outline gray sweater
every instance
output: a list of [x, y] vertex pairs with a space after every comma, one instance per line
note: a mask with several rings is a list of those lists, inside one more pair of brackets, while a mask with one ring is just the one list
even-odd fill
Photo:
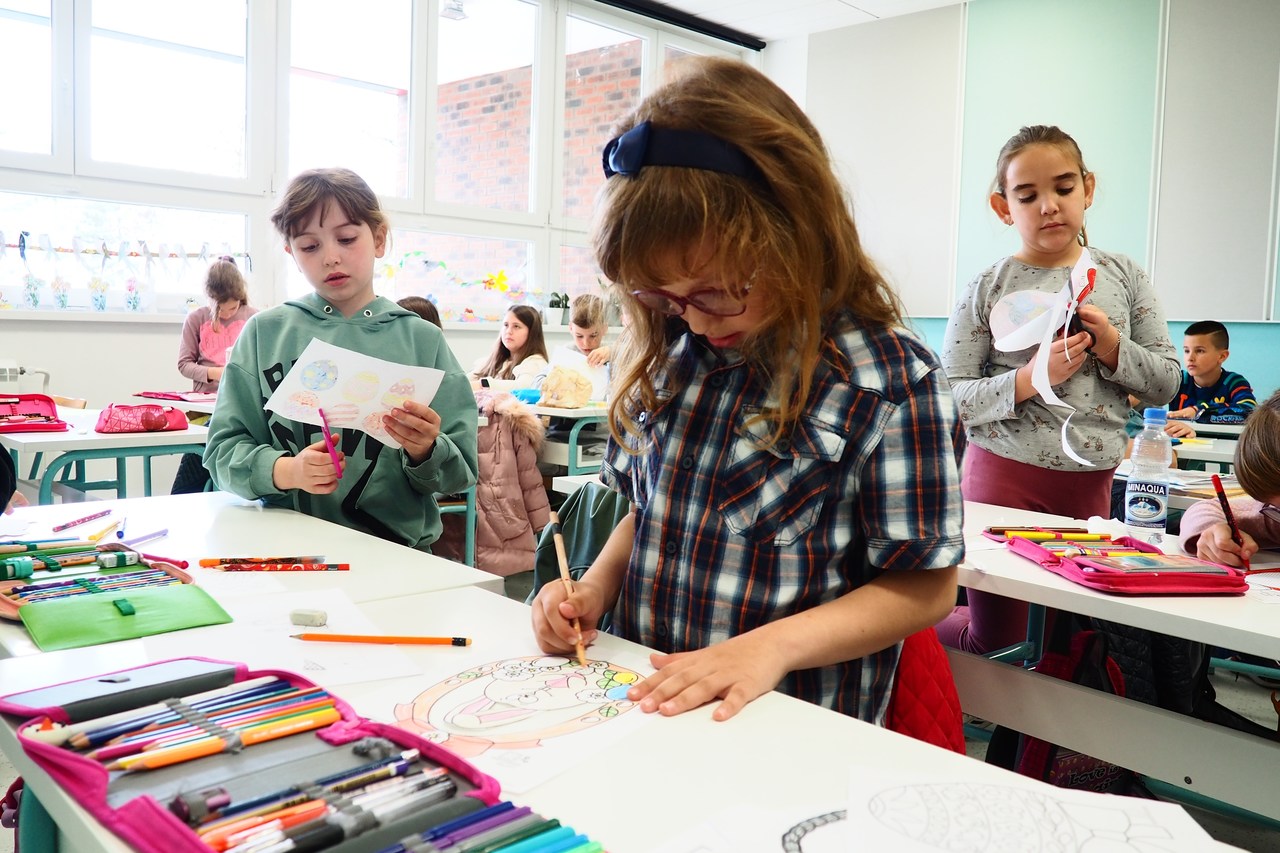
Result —
[[1045, 468], [1073, 471], [1113, 468], [1123, 456], [1127, 441], [1124, 426], [1130, 407], [1126, 396], [1131, 393], [1152, 405], [1164, 405], [1177, 390], [1182, 370], [1164, 316], [1147, 275], [1130, 258], [1089, 247], [1098, 271], [1089, 303], [1103, 310], [1121, 333], [1117, 369], [1112, 372], [1092, 357], [1078, 372], [1053, 390], [1076, 410], [1067, 432], [1073, 450], [1099, 467], [1092, 469], [1079, 465], [1064, 454], [1061, 444], [1062, 424], [1071, 411], [1046, 404], [1038, 395], [1015, 405], [1015, 372], [1032, 358], [1037, 348], [1005, 353], [994, 349], [990, 321], [993, 306], [1008, 293], [1030, 290], [1056, 295], [1067, 281], [1071, 268], [1040, 269], [1008, 257], [981, 272], [967, 287], [952, 314], [946, 329], [942, 360], [970, 441], [998, 456]]

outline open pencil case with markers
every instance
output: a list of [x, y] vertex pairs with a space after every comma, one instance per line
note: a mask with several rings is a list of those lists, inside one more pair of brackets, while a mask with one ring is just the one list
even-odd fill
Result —
[[[364, 719], [346, 702], [294, 673], [271, 670], [249, 671], [244, 665], [201, 658], [181, 658], [0, 697], [0, 712], [24, 718], [16, 734], [26, 755], [107, 829], [141, 853], [194, 853], [231, 846], [236, 833], [272, 831], [262, 825], [291, 810], [279, 829], [321, 844], [297, 847], [351, 853], [379, 850], [413, 834], [497, 803], [500, 785], [453, 753], [406, 730]], [[220, 741], [221, 749], [180, 759], [169, 746], [170, 761], [155, 761], [167, 748], [135, 751], [132, 758], [119, 758], [131, 739], [157, 737], [165, 725], [194, 730], [196, 739]], [[241, 722], [275, 713], [280, 730], [270, 738], [250, 734], [271, 724]], [[133, 761], [126, 769], [112, 765]], [[147, 720], [152, 729], [136, 728]]]
[[1150, 544], [1129, 536], [1099, 539], [1084, 537], [1072, 540], [1070, 532], [1062, 534], [1062, 538], [1040, 539], [999, 535], [987, 532], [987, 537], [1003, 541], [1010, 550], [1071, 581], [1107, 593], [1135, 595], [1210, 594], [1240, 595], [1246, 593], [1248, 586], [1244, 574], [1238, 569], [1180, 554], [1166, 554]]
[[[41, 572], [40, 576], [0, 582], [0, 618], [22, 622], [38, 647], [44, 652], [101, 644], [233, 621], [223, 608], [186, 573], [171, 564], [139, 558], [137, 563], [88, 571]], [[128, 552], [122, 546], [113, 545], [100, 549], [112, 553]]]
[[56, 401], [44, 394], [24, 393], [26, 394], [0, 394], [0, 433], [51, 432], [69, 431], [69, 424], [58, 417]]

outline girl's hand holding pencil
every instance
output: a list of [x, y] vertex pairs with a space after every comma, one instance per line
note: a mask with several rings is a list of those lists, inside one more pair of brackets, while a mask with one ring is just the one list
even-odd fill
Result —
[[1250, 559], [1259, 550], [1256, 541], [1244, 531], [1239, 531], [1240, 543], [1234, 542], [1232, 528], [1226, 521], [1213, 525], [1199, 535], [1196, 546], [1196, 556], [1201, 559], [1231, 567], [1239, 568], [1246, 567]]

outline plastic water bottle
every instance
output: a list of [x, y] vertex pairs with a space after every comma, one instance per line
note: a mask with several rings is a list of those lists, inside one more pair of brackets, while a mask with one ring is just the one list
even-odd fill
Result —
[[1135, 437], [1131, 453], [1133, 468], [1125, 487], [1125, 524], [1137, 535], [1143, 535], [1151, 541], [1160, 541], [1155, 535], [1167, 533], [1168, 471], [1173, 459], [1172, 443], [1165, 430], [1167, 414], [1163, 408], [1145, 408], [1143, 430]]

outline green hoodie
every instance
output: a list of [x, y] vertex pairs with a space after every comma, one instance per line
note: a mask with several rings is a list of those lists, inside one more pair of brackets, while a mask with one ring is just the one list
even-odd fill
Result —
[[[222, 377], [203, 460], [216, 486], [241, 496], [288, 508], [426, 551], [439, 538], [442, 526], [435, 495], [457, 493], [477, 483], [477, 408], [468, 378], [447, 345], [439, 328], [380, 296], [349, 320], [315, 293], [254, 315], [242, 330]], [[273, 482], [273, 466], [279, 457], [294, 454], [321, 438], [320, 427], [294, 421], [264, 409], [264, 404], [313, 338], [392, 362], [444, 370], [445, 376], [430, 406], [441, 416], [441, 431], [430, 457], [414, 466], [403, 450], [392, 448], [354, 428], [341, 429], [340, 442], [347, 463], [337, 491], [329, 495], [314, 495], [300, 490], [280, 491]]]

